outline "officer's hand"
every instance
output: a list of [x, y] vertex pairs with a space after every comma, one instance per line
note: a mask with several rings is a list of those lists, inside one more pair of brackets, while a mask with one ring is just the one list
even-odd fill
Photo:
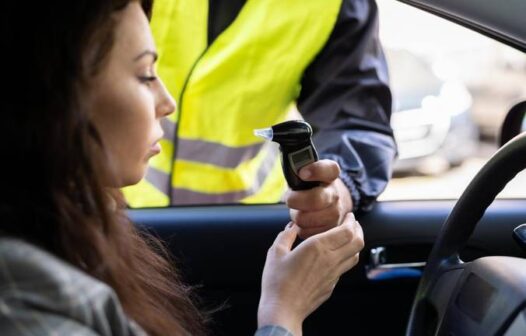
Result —
[[341, 224], [346, 214], [352, 211], [353, 206], [349, 191], [342, 181], [339, 179], [340, 169], [337, 163], [331, 160], [320, 160], [302, 168], [299, 173], [301, 178], [306, 181], [321, 181], [321, 186], [309, 190], [295, 191], [290, 190], [286, 197], [286, 202], [290, 210], [291, 220], [300, 227], [299, 236], [304, 239], [318, 233], [326, 231]]

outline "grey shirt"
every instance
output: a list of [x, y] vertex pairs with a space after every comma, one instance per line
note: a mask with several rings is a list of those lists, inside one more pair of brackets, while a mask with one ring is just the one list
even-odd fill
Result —
[[[0, 238], [0, 334], [6, 336], [23, 335], [114, 336], [132, 336], [147, 335], [145, 331], [125, 314], [115, 293], [111, 287], [45, 251], [24, 241], [10, 238]], [[256, 336], [292, 336], [286, 330], [278, 326], [266, 326], [256, 332]]]

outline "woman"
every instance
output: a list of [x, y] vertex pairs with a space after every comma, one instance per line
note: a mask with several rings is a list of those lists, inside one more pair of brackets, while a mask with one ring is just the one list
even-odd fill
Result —
[[[160, 151], [158, 142], [163, 136], [159, 121], [174, 111], [176, 104], [154, 72], [156, 54], [147, 19], [152, 1], [108, 0], [76, 0], [50, 3], [38, 2], [31, 4], [29, 13], [21, 2], [11, 2], [5, 6], [3, 44], [6, 77], [10, 79], [3, 103], [3, 120], [0, 132], [5, 136], [1, 149], [10, 164], [2, 166], [3, 190], [0, 197], [0, 334], [6, 335], [198, 335], [206, 333], [206, 318], [196, 307], [190, 292], [179, 280], [160, 243], [135, 229], [126, 217], [118, 189], [137, 182], [144, 176], [148, 160]], [[302, 320], [329, 297], [340, 275], [356, 264], [363, 242], [361, 228], [350, 216], [341, 226], [308, 239], [290, 251], [299, 228], [292, 224], [279, 234], [269, 251], [262, 279], [262, 291], [258, 313], [258, 335], [300, 335]]]

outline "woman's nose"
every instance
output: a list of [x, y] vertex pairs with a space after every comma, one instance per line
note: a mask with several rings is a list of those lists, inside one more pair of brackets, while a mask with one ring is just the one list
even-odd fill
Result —
[[159, 80], [159, 87], [158, 100], [156, 108], [158, 116], [159, 118], [165, 117], [174, 112], [176, 108], [176, 103], [174, 99], [165, 86], [161, 79], [157, 79]]

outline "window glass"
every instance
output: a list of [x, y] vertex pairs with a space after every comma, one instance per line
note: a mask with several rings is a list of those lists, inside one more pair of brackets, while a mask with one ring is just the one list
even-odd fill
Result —
[[[399, 157], [395, 165], [394, 176], [387, 189], [381, 196], [380, 200], [421, 199], [457, 199], [475, 174], [495, 151], [500, 126], [506, 114], [514, 104], [526, 98], [526, 56], [522, 53], [456, 24], [395, 1], [378, 0], [380, 15], [380, 34], [390, 69], [391, 84], [395, 103], [392, 118], [392, 124], [399, 148]], [[521, 174], [499, 195], [506, 198], [526, 196], [526, 174]]]

